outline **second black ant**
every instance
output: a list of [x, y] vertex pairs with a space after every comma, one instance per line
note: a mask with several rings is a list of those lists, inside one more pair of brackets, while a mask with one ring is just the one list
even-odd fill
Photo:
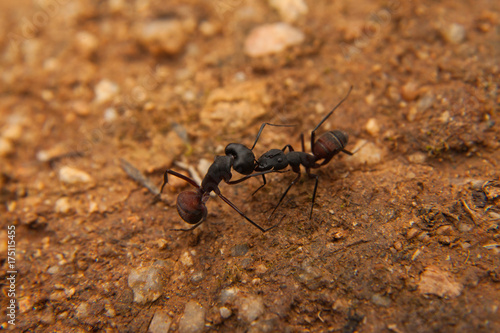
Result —
[[[320, 167], [329, 163], [334, 156], [341, 152], [349, 155], [353, 155], [353, 153], [345, 149], [348, 141], [348, 134], [339, 130], [329, 131], [320, 136], [316, 142], [315, 137], [315, 133], [321, 126], [348, 97], [352, 89], [352, 85], [347, 94], [318, 124], [311, 132], [311, 153], [305, 152], [304, 135], [300, 135], [302, 147], [302, 151], [294, 151], [293, 147], [289, 144], [281, 149], [272, 149], [265, 153], [258, 159], [254, 171], [260, 172], [258, 173], [249, 175], [237, 181], [242, 181], [268, 171], [280, 171], [290, 166], [292, 170], [298, 175], [290, 184], [284, 192], [269, 217], [269, 220], [283, 200], [290, 189], [301, 177], [301, 166], [305, 167], [307, 175], [311, 178], [315, 178], [315, 182], [309, 218], [312, 218], [313, 210], [319, 179], [318, 175], [311, 173], [311, 169], [315, 169]], [[285, 153], [287, 147], [289, 152]]]

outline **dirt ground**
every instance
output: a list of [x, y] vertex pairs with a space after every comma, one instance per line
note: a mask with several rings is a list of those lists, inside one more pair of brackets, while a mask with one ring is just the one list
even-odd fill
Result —
[[[500, 332], [500, 110], [500, 7], [497, 1], [306, 1], [306, 11], [299, 1], [290, 1], [289, 9], [280, 11], [274, 1], [250, 0], [183, 1], [129, 0], [90, 1], [76, 0], [28, 1], [2, 1], [0, 5], [0, 157], [2, 328], [23, 332], [204, 332]], [[125, 159], [153, 182], [153, 193], [161, 184], [167, 167], [191, 177], [203, 176], [216, 155], [224, 155], [224, 146], [233, 142], [252, 146], [261, 123], [292, 124], [296, 127], [266, 127], [254, 150], [256, 156], [288, 144], [300, 151], [299, 133], [304, 133], [308, 152], [310, 131], [344, 97], [352, 84], [353, 92], [317, 132], [341, 129], [350, 135], [346, 149], [357, 152], [352, 156], [341, 154], [315, 172], [320, 177], [312, 219], [308, 218], [315, 181], [304, 175], [290, 191], [271, 220], [266, 219], [295, 174], [291, 172], [270, 174], [267, 185], [252, 196], [262, 181], [257, 177], [235, 185], [220, 184], [221, 192], [252, 219], [266, 228], [282, 220], [277, 228], [263, 234], [216, 196], [207, 201], [208, 218], [192, 233], [170, 230], [186, 227], [176, 211], [177, 194], [194, 188], [173, 176], [160, 199], [126, 174], [119, 159]], [[245, 48], [253, 28], [285, 20], [304, 34], [305, 40], [277, 53], [251, 57]], [[149, 23], [162, 21], [169, 32], [163, 43], [143, 35]], [[15, 312], [7, 307], [15, 299]], [[242, 176], [233, 171], [233, 181]]]

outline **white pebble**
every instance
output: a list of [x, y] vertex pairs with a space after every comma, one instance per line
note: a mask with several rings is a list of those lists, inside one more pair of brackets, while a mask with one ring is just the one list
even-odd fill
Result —
[[117, 84], [109, 80], [105, 79], [103, 79], [96, 85], [94, 89], [95, 97], [95, 101], [98, 105], [99, 104], [105, 103], [110, 101], [118, 94], [119, 90], [119, 88]]
[[278, 22], [279, 23], [265, 24], [257, 27], [252, 30], [246, 39], [244, 45], [245, 53], [251, 57], [259, 57], [284, 51], [287, 48], [291, 46], [301, 44], [305, 39], [304, 33], [300, 30], [286, 23]]
[[189, 267], [193, 266], [193, 261], [191, 255], [188, 253], [190, 252], [183, 252], [180, 257], [180, 259], [179, 259], [184, 266]]
[[245, 321], [249, 323], [253, 322], [255, 320], [263, 314], [265, 309], [264, 307], [264, 303], [262, 298], [258, 296], [246, 296], [248, 297], [243, 297], [237, 300], [238, 312], [238, 316]]
[[92, 177], [87, 173], [78, 169], [66, 166], [63, 166], [59, 171], [59, 177], [60, 181], [67, 184], [86, 183], [92, 182]]
[[179, 333], [201, 333], [205, 328], [205, 309], [199, 304], [195, 301], [189, 301], [185, 307], [184, 313], [179, 322]]
[[111, 108], [107, 108], [104, 112], [104, 120], [107, 122], [111, 122], [115, 121], [118, 117], [118, 114], [115, 108], [109, 107]]
[[133, 290], [134, 296], [134, 302], [141, 304], [144, 304], [148, 302], [152, 302], [159, 298], [163, 293], [164, 289], [164, 283], [160, 269], [151, 266], [149, 267], [144, 267], [136, 269], [132, 269], [128, 277], [128, 285]]
[[454, 23], [446, 25], [444, 25], [441, 29], [441, 34], [445, 40], [446, 41], [453, 44], [458, 44], [464, 41], [466, 37], [466, 31], [464, 26], [460, 24]]
[[55, 203], [54, 208], [55, 212], [64, 214], [69, 212], [71, 208], [68, 197], [61, 197], [63, 198], [59, 198]]
[[371, 135], [375, 137], [376, 137], [379, 135], [380, 131], [380, 127], [376, 119], [374, 118], [370, 118], [366, 124], [365, 127], [366, 131]]
[[93, 55], [98, 48], [99, 46], [99, 42], [98, 38], [94, 35], [88, 32], [82, 31], [83, 32], [78, 32], [75, 37], [76, 45], [79, 51], [86, 57]]
[[221, 317], [225, 319], [229, 318], [232, 314], [232, 311], [228, 308], [224, 306], [219, 309]]

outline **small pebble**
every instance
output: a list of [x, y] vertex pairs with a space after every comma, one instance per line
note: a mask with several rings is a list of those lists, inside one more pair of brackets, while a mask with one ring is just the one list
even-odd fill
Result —
[[80, 54], [81, 54], [85, 57], [91, 57], [97, 50], [99, 46], [99, 42], [98, 38], [94, 35], [88, 32], [82, 31], [84, 32], [78, 32], [75, 37], [75, 40], [77, 48]]
[[410, 81], [401, 87], [401, 97], [406, 101], [412, 101], [414, 100], [418, 97], [419, 93], [419, 88], [417, 83], [413, 81]]
[[67, 197], [61, 197], [63, 198], [59, 198], [55, 203], [54, 208], [55, 212], [65, 214], [69, 212], [71, 208], [71, 206], [69, 203], [69, 198]]
[[465, 40], [466, 36], [466, 30], [464, 26], [460, 24], [454, 23], [450, 24], [445, 24], [445, 25], [441, 27], [440, 32], [444, 40], [449, 43], [455, 44], [459, 44], [461, 43]]
[[428, 266], [425, 270], [420, 276], [420, 280], [418, 284], [418, 291], [422, 294], [431, 294], [446, 298], [460, 296], [462, 289], [462, 285], [456, 281], [448, 272], [443, 271], [437, 267], [433, 266]]
[[366, 131], [371, 135], [377, 138], [380, 132], [380, 127], [376, 119], [374, 118], [370, 118], [366, 124], [365, 127]]
[[149, 326], [148, 333], [164, 333], [168, 332], [172, 323], [172, 320], [170, 316], [166, 313], [162, 311], [157, 311], [154, 315]]
[[119, 88], [117, 84], [109, 80], [105, 79], [104, 79], [97, 83], [97, 84], [94, 89], [95, 97], [95, 103], [100, 104], [102, 104], [111, 101], [114, 97], [118, 95], [119, 91]]
[[411, 163], [418, 164], [422, 164], [426, 162], [427, 156], [425, 153], [416, 153], [412, 154], [407, 157], [409, 162]]
[[136, 269], [132, 269], [128, 277], [128, 284], [134, 293], [134, 302], [141, 304], [145, 304], [148, 302], [152, 302], [159, 298], [163, 294], [164, 288], [164, 282], [162, 277], [162, 273], [159, 268], [152, 266], [148, 267], [144, 267]]
[[302, 0], [269, 0], [269, 5], [274, 8], [278, 11], [283, 21], [291, 23], [297, 20], [301, 16], [307, 14], [308, 10], [307, 4]]
[[236, 257], [245, 255], [248, 251], [249, 250], [249, 246], [246, 244], [240, 244], [233, 246], [231, 249], [231, 256]]
[[167, 19], [163, 20], [156, 20], [140, 24], [136, 28], [136, 39], [142, 44], [152, 53], [158, 55], [164, 54], [173, 55], [180, 53], [183, 49], [187, 41], [187, 35], [183, 22], [177, 19]]
[[221, 293], [220, 300], [222, 304], [225, 304], [229, 302], [233, 302], [236, 298], [237, 294], [238, 296], [239, 290], [236, 288], [229, 288], [221, 291]]
[[209, 37], [213, 36], [221, 31], [221, 27], [219, 24], [212, 22], [208, 21], [204, 21], [200, 23], [199, 30], [204, 36]]
[[182, 264], [187, 267], [189, 267], [193, 266], [193, 260], [189, 252], [188, 253], [187, 251], [182, 253], [179, 259]]
[[104, 120], [107, 122], [111, 122], [115, 121], [118, 117], [118, 114], [115, 108], [111, 107], [109, 108], [107, 108], [104, 112]]
[[280, 22], [279, 23], [265, 24], [257, 27], [252, 30], [244, 42], [245, 53], [251, 57], [259, 57], [281, 52], [291, 46], [301, 44], [305, 39], [304, 33], [300, 30], [286, 23]]
[[229, 318], [232, 314], [232, 311], [228, 308], [224, 306], [219, 309], [221, 317], [225, 319]]
[[185, 305], [184, 313], [179, 322], [179, 333], [199, 333], [203, 331], [205, 327], [205, 310], [200, 304], [195, 301], [190, 301]]
[[408, 230], [406, 234], [406, 239], [409, 240], [410, 240], [416, 237], [420, 232], [421, 231], [417, 228], [412, 228]]
[[78, 169], [67, 166], [63, 166], [59, 171], [59, 177], [60, 181], [67, 184], [88, 183], [92, 182], [92, 177], [87, 173]]
[[379, 306], [386, 307], [390, 306], [391, 304], [391, 300], [389, 297], [383, 296], [379, 294], [373, 294], [371, 298], [372, 303]]
[[198, 272], [193, 273], [190, 279], [191, 281], [192, 282], [196, 284], [202, 281], [204, 277], [204, 275], [202, 271], [198, 271]]
[[253, 322], [255, 320], [263, 314], [265, 309], [264, 304], [262, 297], [258, 296], [245, 296], [247, 297], [242, 297], [237, 300], [238, 312], [238, 317], [249, 323]]

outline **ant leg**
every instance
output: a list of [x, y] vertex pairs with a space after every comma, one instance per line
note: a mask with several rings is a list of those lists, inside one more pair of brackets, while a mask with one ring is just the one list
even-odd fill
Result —
[[[304, 152], [306, 152], [305, 149], [304, 139], [304, 135], [302, 132], [300, 135], [301, 142], [302, 148], [303, 153]], [[311, 153], [312, 151], [312, 146], [311, 148]]]
[[307, 171], [310, 178], [314, 178], [316, 179], [314, 188], [313, 193], [312, 201], [311, 206], [310, 215], [310, 219], [312, 219], [313, 209], [315, 201], [316, 194], [319, 181], [319, 175], [313, 174], [308, 171], [310, 170], [305, 170]]
[[205, 221], [203, 220], [200, 222], [196, 223], [193, 227], [185, 229], [183, 228], [175, 228], [169, 230], [173, 231], [191, 231], [198, 227], [199, 226]]
[[285, 191], [282, 195], [278, 203], [275, 207], [272, 212], [268, 218], [268, 220], [270, 220], [272, 216], [281, 203], [288, 192], [293, 185], [299, 180], [301, 175], [300, 171], [299, 170], [297, 177], [293, 180]]
[[161, 187], [160, 192], [161, 194], [163, 190], [165, 185], [168, 183], [168, 174], [170, 174], [181, 179], [182, 179], [190, 184], [195, 187], [199, 189], [200, 187], [195, 181], [188, 177], [184, 175], [169, 169], [167, 169], [164, 174], [164, 181]]
[[265, 176], [266, 175], [262, 175], [263, 180], [263, 184], [255, 190], [252, 194], [253, 197], [261, 188], [262, 188], [267, 184]]
[[214, 192], [225, 202], [238, 213], [249, 222], [256, 227], [261, 231], [264, 233], [271, 230], [272, 229], [279, 225], [284, 217], [284, 215], [282, 218], [279, 223], [276, 224], [267, 229], [263, 228], [249, 218], [238, 208], [228, 199], [221, 194], [219, 189], [214, 190]]
[[355, 155], [353, 154], [359, 150], [359, 149], [354, 152], [351, 152], [344, 149], [341, 150], [341, 151], [346, 154], [348, 155], [352, 155], [350, 156]]
[[312, 131], [311, 134], [311, 151], [313, 151], [313, 147], [315, 142], [315, 131], [330, 117], [333, 113], [348, 97], [352, 90], [353, 86], [351, 86], [348, 92], [344, 98], [328, 113]]
[[266, 125], [278, 127], [294, 127], [297, 125], [286, 125], [280, 124], [282, 125], [267, 123], [263, 123], [260, 128], [255, 141], [251, 149], [252, 150], [253, 150], [257, 143], [263, 130]]

